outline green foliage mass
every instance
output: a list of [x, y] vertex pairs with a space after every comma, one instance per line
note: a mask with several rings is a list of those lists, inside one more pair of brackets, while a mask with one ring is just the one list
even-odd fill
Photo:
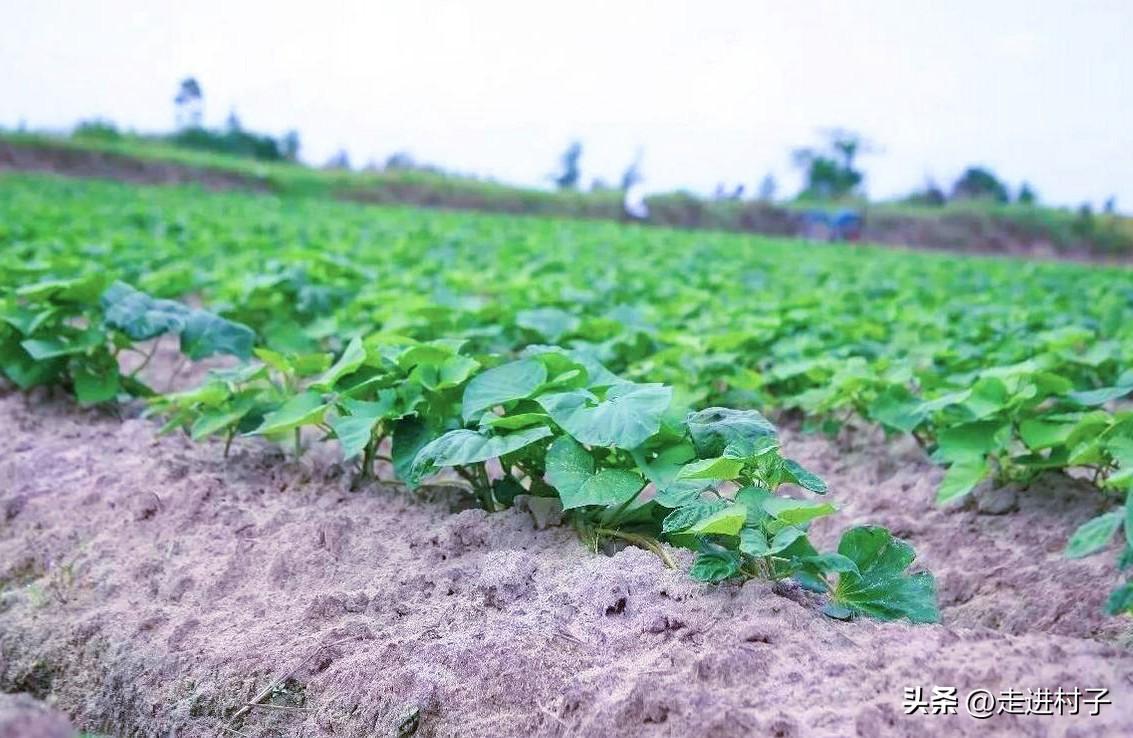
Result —
[[[1133, 292], [1127, 270], [816, 245], [748, 236], [632, 229], [610, 224], [355, 207], [326, 202], [7, 176], [0, 181], [0, 293], [2, 373], [20, 387], [49, 382], [71, 386], [82, 402], [97, 402], [138, 390], [116, 370], [115, 351], [163, 330], [178, 333], [185, 353], [246, 353], [254, 330], [256, 362], [213, 375], [201, 388], [153, 399], [153, 409], [197, 437], [250, 433], [293, 442], [302, 427], [318, 428], [369, 474], [384, 442], [398, 477], [412, 485], [435, 473], [457, 474], [488, 510], [508, 505], [520, 494], [557, 498], [588, 541], [610, 536], [653, 548], [661, 540], [698, 551], [692, 574], [709, 582], [745, 576], [790, 577], [830, 594], [830, 614], [930, 619], [931, 579], [905, 573], [912, 552], [877, 528], [851, 530], [837, 552], [819, 553], [806, 541], [806, 526], [833, 506], [783, 497], [780, 484], [823, 495], [823, 481], [782, 454], [774, 427], [756, 411], [799, 411], [810, 430], [835, 434], [847, 422], [867, 421], [915, 438], [945, 470], [938, 494], [942, 504], [962, 499], [982, 482], [1026, 485], [1044, 471], [1070, 470], [1093, 480], [1106, 511], [1072, 537], [1069, 556], [1102, 551], [1124, 527], [1122, 564], [1133, 560], [1125, 498], [1133, 484]], [[1129, 611], [1133, 594], [1126, 584], [1109, 601], [1113, 612]], [[169, 303], [188, 294], [205, 304], [209, 314]]]

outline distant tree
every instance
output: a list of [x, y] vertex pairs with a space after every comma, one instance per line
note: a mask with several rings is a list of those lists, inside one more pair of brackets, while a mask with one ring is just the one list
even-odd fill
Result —
[[1018, 204], [1030, 206], [1036, 204], [1038, 200], [1037, 194], [1027, 182], [1023, 182], [1015, 199]]
[[980, 200], [1006, 204], [1009, 200], [1009, 194], [1006, 187], [988, 168], [974, 166], [966, 169], [953, 186], [951, 196], [955, 200]]
[[1111, 196], [1105, 200], [1103, 207], [1103, 212], [1108, 215], [1112, 215], [1116, 213], [1116, 198], [1113, 196]]
[[385, 162], [385, 169], [390, 170], [411, 170], [417, 167], [416, 162], [412, 155], [406, 151], [399, 151], [390, 155]]
[[927, 178], [922, 188], [912, 193], [905, 198], [905, 202], [915, 205], [934, 207], [943, 206], [947, 200], [945, 193], [936, 183], [933, 179]]
[[570, 144], [561, 156], [559, 173], [551, 178], [559, 189], [576, 189], [580, 180], [580, 161], [583, 149], [581, 142], [576, 140]]
[[331, 169], [350, 170], [350, 163], [349, 156], [345, 149], [341, 149], [329, 158], [324, 168]]
[[622, 191], [626, 191], [639, 184], [644, 180], [641, 171], [642, 153], [639, 149], [630, 165], [624, 171], [621, 177], [620, 188]]
[[239, 133], [242, 129], [240, 120], [235, 110], [233, 108], [226, 119], [225, 126], [227, 130], [232, 133]]
[[729, 199], [736, 200], [742, 200], [745, 192], [745, 185], [741, 183], [736, 185], [731, 194]]
[[771, 202], [774, 200], [777, 188], [777, 183], [773, 175], [768, 173], [761, 180], [758, 188], [757, 199], [762, 202]]
[[280, 152], [286, 160], [294, 162], [298, 160], [298, 156], [301, 145], [299, 133], [295, 130], [289, 130], [280, 141]]
[[854, 167], [858, 155], [871, 149], [857, 133], [836, 129], [826, 133], [828, 139], [824, 148], [800, 148], [793, 152], [794, 164], [804, 171], [805, 185], [798, 198], [806, 200], [835, 200], [855, 195], [864, 178], [864, 174]]
[[201, 127], [203, 116], [203, 92], [197, 80], [191, 76], [182, 80], [179, 86], [178, 92], [174, 99], [175, 107], [175, 117], [176, 127], [180, 129], [195, 128]]
[[1074, 220], [1071, 224], [1071, 230], [1080, 237], [1085, 238], [1091, 238], [1097, 233], [1097, 223], [1095, 219], [1092, 207], [1088, 202], [1081, 204], [1077, 210], [1076, 216]]

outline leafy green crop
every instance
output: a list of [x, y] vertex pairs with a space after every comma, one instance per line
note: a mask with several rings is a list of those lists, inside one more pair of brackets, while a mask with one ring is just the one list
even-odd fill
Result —
[[[355, 207], [331, 202], [62, 181], [30, 176], [3, 176], [0, 224], [4, 375], [20, 386], [62, 382], [86, 400], [142, 390], [114, 371], [117, 342], [169, 323], [190, 355], [200, 355], [195, 325], [158, 299], [122, 296], [137, 312], [110, 325], [92, 302], [117, 278], [159, 299], [193, 295], [221, 317], [255, 330], [262, 369], [213, 378], [214, 387], [159, 399], [153, 407], [198, 437], [255, 433], [301, 447], [304, 428], [338, 440], [367, 476], [383, 461], [404, 481], [449, 469], [489, 508], [510, 503], [519, 484], [548, 495], [547, 454], [587, 464], [558, 441], [567, 435], [593, 459], [594, 469], [564, 499], [621, 500], [638, 474], [673, 511], [719, 493], [731, 511], [737, 490], [789, 484], [813, 491], [813, 480], [782, 458], [756, 420], [740, 414], [719, 427], [683, 413], [719, 408], [803, 414], [805, 429], [833, 434], [863, 420], [915, 438], [945, 471], [937, 495], [942, 503], [960, 502], [981, 483], [1026, 485], [1043, 473], [1067, 472], [1092, 479], [1106, 512], [1125, 509], [1133, 467], [1129, 395], [1133, 389], [1133, 294], [1127, 270], [816, 245], [734, 235], [630, 229], [610, 224]], [[787, 543], [780, 516], [749, 506], [736, 535], [709, 529], [657, 531], [654, 539], [700, 546], [696, 573], [704, 578], [782, 573], [780, 550], [758, 557], [748, 552]], [[586, 515], [602, 508], [582, 504], [566, 511], [590, 536], [607, 524]], [[200, 335], [235, 350], [249, 339], [201, 325]], [[91, 288], [38, 287], [77, 280]], [[617, 515], [639, 514], [637, 496]], [[503, 478], [487, 472], [511, 461]], [[794, 558], [792, 576], [807, 576]], [[622, 517], [620, 531], [637, 535]]]
[[361, 478], [374, 474], [375, 459], [386, 459], [400, 479], [413, 488], [432, 475], [453, 474], [488, 512], [511, 506], [519, 495], [550, 498], [588, 543], [617, 539], [653, 550], [671, 567], [675, 564], [660, 542], [698, 551], [691, 575], [708, 583], [746, 577], [793, 578], [830, 596], [830, 613], [841, 618], [856, 614], [930, 622], [938, 618], [931, 574], [906, 575], [912, 550], [878, 527], [849, 530], [838, 553], [819, 554], [806, 538], [810, 521], [836, 511], [831, 503], [795, 499], [775, 493], [784, 483], [825, 495], [826, 483], [796, 462], [781, 456], [776, 429], [758, 412], [713, 408], [691, 412], [674, 404], [671, 387], [626, 381], [573, 351], [547, 346], [534, 347], [515, 359], [461, 353], [461, 341], [419, 342], [395, 336], [377, 334], [351, 340], [332, 365], [331, 355], [284, 355], [260, 349], [261, 364], [214, 372], [200, 388], [150, 400], [153, 411], [170, 417], [165, 429], [183, 427], [196, 439], [223, 432], [229, 442], [239, 432], [292, 442], [300, 454], [302, 429], [309, 428], [338, 443], [346, 460], [361, 457]]
[[[171, 333], [179, 334], [181, 351], [194, 360], [220, 353], [243, 357], [249, 357], [254, 335], [250, 328], [226, 320], [204, 310], [193, 309], [172, 300], [157, 300], [119, 281], [107, 286], [108, 277], [97, 272], [79, 277], [38, 281], [0, 292], [0, 373], [23, 390], [42, 385], [62, 385], [71, 389], [82, 405], [111, 401], [121, 394], [148, 396], [154, 393], [136, 377], [152, 356], [156, 344], [147, 353], [134, 345]], [[121, 374], [118, 358], [121, 351], [135, 351], [146, 357], [142, 364], [127, 375]]]

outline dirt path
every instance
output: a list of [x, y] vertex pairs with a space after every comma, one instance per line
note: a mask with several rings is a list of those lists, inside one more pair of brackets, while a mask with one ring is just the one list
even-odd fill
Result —
[[[606, 556], [587, 551], [567, 529], [536, 529], [528, 512], [456, 512], [440, 491], [426, 501], [392, 487], [353, 492], [334, 459], [312, 456], [297, 464], [259, 441], [239, 441], [226, 462], [218, 444], [196, 445], [179, 436], [157, 438], [152, 422], [77, 410], [68, 403], [11, 395], [0, 398], [0, 689], [49, 696], [83, 728], [121, 736], [216, 736], [236, 711], [282, 674], [294, 671], [267, 700], [283, 709], [253, 708], [234, 724], [242, 736], [395, 736], [504, 736], [569, 735], [786, 736], [1133, 736], [1133, 653], [1126, 646], [1128, 622], [1100, 614], [1115, 571], [1107, 557], [1069, 563], [1058, 556], [1068, 531], [1092, 514], [1093, 497], [1056, 478], [1018, 496], [1018, 510], [1005, 516], [935, 509], [929, 502], [938, 473], [911, 447], [862, 432], [852, 447], [787, 433], [786, 448], [827, 476], [834, 498], [845, 505], [837, 527], [864, 521], [887, 524], [914, 543], [941, 586], [944, 623], [938, 626], [832, 621], [799, 590], [756, 582], [740, 586], [702, 587], [637, 548]], [[985, 721], [960, 716], [903, 715], [904, 687], [976, 689], [1109, 688], [1111, 701], [1096, 717], [997, 716]]]

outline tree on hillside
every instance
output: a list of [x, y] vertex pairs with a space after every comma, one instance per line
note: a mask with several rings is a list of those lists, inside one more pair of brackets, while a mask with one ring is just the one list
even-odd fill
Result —
[[865, 174], [855, 168], [857, 156], [872, 149], [856, 132], [835, 129], [826, 133], [827, 141], [823, 148], [810, 147], [797, 149], [793, 152], [794, 164], [804, 171], [805, 185], [798, 198], [805, 200], [836, 200], [856, 194]]
[[1036, 193], [1026, 181], [1021, 186], [1017, 195], [1016, 200], [1017, 203], [1023, 205], [1032, 205], [1036, 204], [1038, 199]]
[[328, 160], [324, 166], [325, 169], [344, 170], [349, 170], [351, 167], [348, 152], [344, 149], [340, 149], [333, 155]]
[[177, 94], [174, 99], [175, 107], [175, 119], [176, 127], [180, 129], [197, 128], [201, 127], [203, 116], [203, 92], [197, 80], [193, 77], [187, 77], [181, 81]]
[[582, 153], [582, 143], [576, 140], [569, 145], [562, 155], [560, 161], [560, 172], [551, 177], [557, 187], [561, 189], [576, 189], [580, 180], [580, 160]]
[[908, 195], [904, 200], [908, 204], [923, 206], [936, 207], [943, 206], [946, 202], [947, 198], [944, 192], [930, 176], [921, 188]]
[[642, 153], [639, 149], [633, 160], [623, 173], [620, 182], [620, 190], [626, 191], [639, 184], [644, 180], [641, 171]]
[[764, 176], [760, 182], [757, 193], [757, 199], [761, 202], [769, 203], [773, 201], [777, 190], [777, 184], [774, 176], [769, 173]]
[[951, 196], [955, 200], [979, 200], [1000, 203], [1006, 203], [1010, 200], [1007, 188], [988, 168], [973, 166], [967, 168], [953, 186]]
[[300, 138], [299, 133], [295, 130], [289, 130], [280, 141], [280, 151], [284, 158], [289, 161], [297, 161], [300, 148]]

